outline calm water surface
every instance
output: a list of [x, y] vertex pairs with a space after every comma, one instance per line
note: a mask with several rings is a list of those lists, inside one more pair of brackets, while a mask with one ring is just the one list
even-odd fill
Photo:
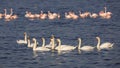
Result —
[[[13, 8], [15, 15], [16, 13], [19, 17], [18, 19], [7, 22], [2, 19], [0, 19], [0, 68], [119, 68], [120, 66], [120, 19], [119, 15], [120, 7], [120, 1], [118, 0], [107, 0], [109, 1], [103, 0], [1, 0], [0, 3], [0, 13], [4, 13], [3, 9], [5, 8], [8, 9]], [[103, 50], [99, 52], [95, 51], [91, 52], [83, 52], [79, 53], [78, 50], [76, 50], [69, 52], [64, 52], [60, 54], [57, 53], [59, 52], [33, 52], [31, 48], [27, 48], [27, 46], [25, 45], [20, 45], [16, 43], [17, 38], [18, 39], [23, 39], [23, 33], [26, 32], [31, 38], [35, 37], [41, 45], [41, 37], [45, 37], [46, 41], [46, 45], [47, 44], [49, 43], [49, 39], [52, 34], [54, 34], [56, 38], [60, 38], [62, 40], [62, 44], [67, 44], [76, 45], [78, 44], [77, 39], [78, 37], [82, 38], [82, 44], [89, 44], [94, 46], [97, 44], [97, 40], [95, 39], [96, 35], [101, 37], [101, 42], [108, 42], [115, 43], [113, 49], [109, 50]], [[104, 6], [107, 6], [108, 10], [112, 12], [113, 13], [112, 18], [108, 20], [99, 18], [93, 19], [90, 18], [74, 20], [66, 20], [64, 17], [64, 12], [73, 11], [77, 14], [78, 14], [78, 12], [81, 8], [84, 13], [84, 11], [88, 11], [97, 13], [101, 10], [102, 10]], [[58, 12], [62, 15], [61, 19], [51, 20], [45, 19], [47, 20], [28, 20], [28, 19], [24, 17], [25, 13], [25, 11], [30, 11], [33, 13], [40, 13], [41, 9], [42, 10], [46, 13], [48, 12], [46, 11]]]

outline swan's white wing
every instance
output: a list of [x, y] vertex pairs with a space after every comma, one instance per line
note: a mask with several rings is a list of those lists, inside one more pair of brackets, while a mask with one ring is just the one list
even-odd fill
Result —
[[100, 46], [101, 49], [106, 49], [112, 47], [114, 43], [104, 42], [106, 43], [102, 43]]
[[[60, 46], [60, 50], [74, 50], [76, 47], [68, 45], [62, 45]], [[59, 48], [59, 47], [54, 48], [58, 50]]]
[[20, 40], [15, 41], [19, 44], [27, 44], [27, 41], [21, 40]]
[[80, 48], [81, 50], [88, 51], [93, 51], [95, 47], [89, 46], [84, 46]]
[[49, 51], [51, 50], [45, 47], [38, 47], [34, 50], [39, 51]]

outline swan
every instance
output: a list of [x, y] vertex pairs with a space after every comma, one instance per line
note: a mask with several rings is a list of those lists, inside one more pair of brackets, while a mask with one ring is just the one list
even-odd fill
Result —
[[93, 51], [95, 47], [91, 46], [85, 46], [81, 47], [81, 38], [78, 38], [79, 43], [78, 46], [78, 50], [87, 51]]
[[24, 40], [17, 40], [17, 43], [20, 44], [27, 44], [27, 34], [28, 33], [24, 32]]
[[32, 43], [30, 42], [30, 38], [28, 36], [27, 41], [28, 39], [28, 45], [27, 46], [31, 48], [32, 46], [33, 48], [34, 43]]
[[51, 49], [45, 47], [45, 40], [46, 39], [42, 38], [42, 42], [43, 42], [41, 47], [37, 47], [37, 41], [34, 37], [33, 39], [34, 44], [33, 48], [33, 51], [50, 51]]
[[55, 42], [55, 38], [53, 34], [50, 39], [50, 43], [45, 46], [46, 47], [52, 49], [53, 51], [56, 45]]
[[73, 50], [77, 47], [74, 46], [66, 45], [61, 45], [61, 40], [59, 39], [57, 39], [58, 45], [55, 49], [55, 50], [62, 51], [68, 51]]
[[[28, 35], [27, 40], [28, 45], [26, 45], [30, 48], [32, 48], [34, 45], [35, 44], [30, 42], [30, 37]], [[37, 42], [37, 46], [39, 43], [40, 42]]]
[[114, 43], [107, 42], [103, 43], [100, 45], [100, 37], [96, 37], [98, 41], [97, 48], [99, 52], [101, 49], [109, 49], [113, 47]]

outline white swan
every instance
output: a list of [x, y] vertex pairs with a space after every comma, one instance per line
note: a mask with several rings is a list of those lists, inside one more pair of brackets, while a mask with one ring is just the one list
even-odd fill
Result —
[[27, 41], [28, 39], [28, 45], [27, 46], [31, 48], [34, 46], [34, 45], [35, 44], [30, 42], [30, 38], [28, 36]]
[[79, 44], [78, 45], [78, 49], [84, 51], [93, 51], [95, 47], [91, 46], [85, 46], [81, 47], [81, 38], [78, 38]]
[[61, 40], [59, 39], [57, 39], [58, 45], [55, 49], [55, 50], [62, 51], [68, 51], [73, 50], [77, 47], [74, 46], [66, 45], [61, 45]]
[[100, 45], [100, 37], [96, 37], [98, 41], [97, 48], [100, 52], [101, 49], [109, 49], [113, 47], [114, 43], [107, 42], [103, 43]]
[[33, 51], [50, 51], [51, 49], [45, 47], [45, 39], [43, 37], [42, 40], [43, 43], [41, 47], [37, 47], [37, 41], [34, 37], [33, 39], [34, 44], [33, 48]]
[[55, 46], [56, 46], [55, 42], [55, 38], [53, 34], [50, 39], [50, 43], [45, 46], [46, 48], [50, 48], [50, 49], [54, 50]]
[[19, 44], [27, 44], [27, 34], [28, 33], [24, 32], [24, 40], [17, 40], [16, 42]]

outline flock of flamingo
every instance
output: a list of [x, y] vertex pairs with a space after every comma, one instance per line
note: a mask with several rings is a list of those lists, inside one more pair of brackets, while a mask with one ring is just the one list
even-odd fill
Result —
[[[95, 13], [92, 13], [87, 11], [82, 13], [83, 12], [79, 11], [79, 15], [78, 15], [71, 11], [67, 12], [64, 13], [65, 19], [71, 19], [75, 20], [79, 18], [83, 18], [83, 19], [88, 17], [93, 18], [101, 17], [103, 19], [110, 19], [111, 17], [112, 12], [111, 14], [111, 12], [107, 12], [107, 8], [105, 7], [104, 6], [104, 10], [100, 11], [99, 14]], [[56, 13], [48, 11], [49, 12], [45, 13], [42, 11], [38, 14], [34, 14], [28, 11], [26, 11], [25, 17], [29, 19], [43, 19], [41, 20], [47, 19], [47, 18], [51, 20], [56, 19], [60, 19], [61, 17], [60, 13]]]
[[6, 22], [7, 21], [13, 20], [18, 18], [18, 15], [14, 14], [13, 13], [13, 9], [11, 7], [10, 12], [8, 15], [7, 10], [8, 9], [4, 9], [4, 14], [0, 13], [0, 19], [4, 18]]
[[[83, 19], [88, 17], [93, 18], [101, 17], [103, 19], [110, 19], [112, 14], [111, 12], [107, 11], [107, 9], [108, 8], [104, 7], [104, 10], [103, 10], [98, 13], [94, 13], [88, 12], [89, 11], [83, 12], [79, 11], [79, 15], [75, 14], [76, 13], [71, 11], [67, 12], [64, 13], [65, 19], [71, 19], [75, 20], [79, 18], [83, 18]], [[61, 17], [60, 13], [54, 13], [49, 11], [46, 13], [45, 14], [42, 10], [38, 15], [37, 13], [33, 14], [32, 12], [28, 11], [26, 11], [24, 16], [27, 18], [32, 20], [37, 19], [43, 20], [48, 19], [52, 20], [56, 19], [60, 19]], [[0, 19], [4, 18], [6, 22], [7, 21], [10, 21], [18, 18], [18, 15], [14, 14], [13, 15], [13, 10], [11, 7], [10, 12], [8, 15], [7, 10], [8, 9], [4, 9], [4, 13], [2, 13], [4, 14], [0, 13]]]
[[[96, 37], [97, 41], [98, 41], [96, 45], [97, 46], [87, 45], [82, 45], [81, 42], [81, 38], [75, 39], [78, 40], [78, 45], [65, 45], [61, 44], [61, 42], [60, 38], [57, 38], [57, 40], [53, 34], [50, 39], [50, 43], [49, 44], [45, 44], [45, 38], [44, 37], [40, 38], [42, 39], [42, 43], [41, 47], [40, 45], [36, 38], [32, 38], [32, 40], [30, 40], [30, 37], [26, 34], [28, 33], [24, 32], [24, 39], [16, 40], [16, 41], [20, 46], [20, 44], [24, 44], [28, 46], [26, 47], [32, 48], [33, 51], [42, 51], [40, 52], [55, 50], [59, 52], [64, 51], [71, 51], [77, 49], [80, 51], [89, 51], [87, 52], [92, 51], [94, 51], [96, 49], [99, 51], [103, 49], [109, 49], [113, 48], [114, 43], [106, 42], [101, 44], [100, 41], [100, 37]], [[34, 42], [31, 42], [32, 41]]]

